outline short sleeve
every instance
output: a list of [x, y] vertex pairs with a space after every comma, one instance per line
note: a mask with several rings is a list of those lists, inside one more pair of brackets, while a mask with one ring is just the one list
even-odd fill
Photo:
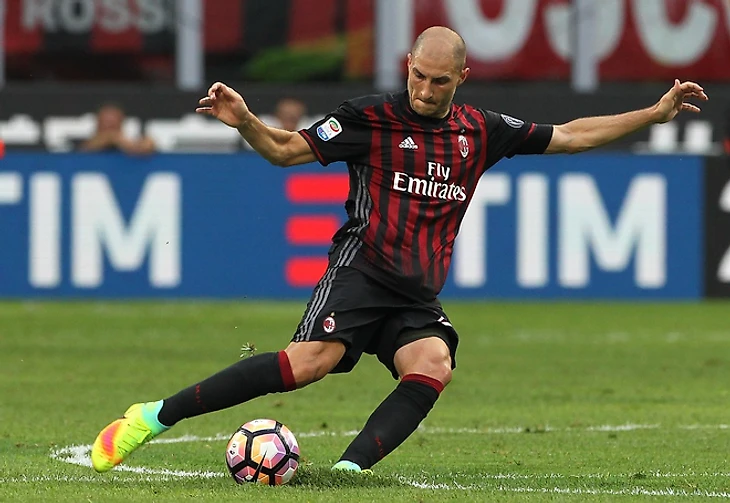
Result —
[[371, 128], [369, 123], [358, 111], [347, 104], [343, 104], [336, 110], [315, 123], [307, 129], [300, 130], [299, 134], [306, 140], [319, 162], [324, 166], [337, 161], [353, 162], [365, 158], [369, 152], [371, 140]]
[[504, 114], [483, 110], [487, 126], [487, 145], [490, 164], [496, 162], [503, 157], [511, 158], [515, 155], [536, 154], [541, 154], [545, 152], [552, 138], [553, 126], [528, 122]]

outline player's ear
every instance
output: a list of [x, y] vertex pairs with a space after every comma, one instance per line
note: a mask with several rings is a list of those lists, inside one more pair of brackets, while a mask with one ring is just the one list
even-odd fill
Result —
[[470, 72], [470, 68], [469, 67], [465, 67], [461, 70], [460, 74], [459, 79], [457, 83], [457, 86], [462, 84], [467, 78]]
[[407, 69], [408, 67], [409, 71], [412, 65], [412, 54], [409, 52], [407, 55]]

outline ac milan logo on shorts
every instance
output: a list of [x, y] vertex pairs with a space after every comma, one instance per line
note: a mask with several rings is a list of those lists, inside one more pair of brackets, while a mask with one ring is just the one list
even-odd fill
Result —
[[328, 333], [332, 333], [335, 330], [336, 326], [334, 318], [330, 316], [325, 319], [323, 323], [323, 327], [324, 331]]
[[461, 154], [463, 158], [466, 158], [469, 152], [469, 146], [468, 141], [465, 136], [461, 135], [458, 138], [459, 147]]

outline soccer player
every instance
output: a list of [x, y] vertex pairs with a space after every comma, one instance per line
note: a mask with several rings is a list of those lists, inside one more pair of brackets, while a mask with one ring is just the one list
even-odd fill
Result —
[[314, 383], [330, 373], [349, 372], [364, 353], [376, 355], [399, 383], [377, 408], [333, 468], [354, 471], [367, 470], [406, 440], [424, 419], [452, 378], [458, 337], [437, 296], [445, 282], [458, 229], [481, 174], [503, 158], [523, 154], [577, 153], [601, 146], [648, 125], [672, 120], [681, 110], [700, 111], [687, 98], [709, 99], [697, 83], [678, 81], [651, 107], [618, 115], [584, 118], [560, 125], [535, 124], [487, 110], [453, 103], [454, 93], [469, 75], [464, 40], [446, 27], [431, 27], [419, 35], [408, 57], [407, 89], [399, 93], [367, 96], [348, 101], [308, 129], [292, 132], [265, 126], [249, 109], [241, 95], [223, 83], [214, 83], [195, 111], [214, 117], [237, 130], [252, 147], [273, 164], [284, 167], [317, 161], [324, 165], [337, 161], [347, 162], [351, 187], [345, 206], [349, 219], [333, 238], [327, 269], [314, 290], [291, 342], [283, 351], [254, 355], [162, 400], [135, 404], [99, 433], [92, 450], [93, 468], [103, 473], [124, 460], [132, 451], [184, 419], [236, 405], [266, 394], [290, 391]]

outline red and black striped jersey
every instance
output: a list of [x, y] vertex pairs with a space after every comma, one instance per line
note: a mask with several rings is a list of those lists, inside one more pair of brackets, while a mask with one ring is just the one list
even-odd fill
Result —
[[443, 287], [449, 269], [454, 243], [466, 210], [482, 174], [502, 158], [520, 154], [539, 154], [545, 151], [552, 136], [552, 126], [524, 122], [509, 116], [465, 105], [452, 104], [450, 112], [443, 120], [420, 116], [410, 106], [408, 94], [404, 93], [372, 95], [348, 101], [301, 133], [322, 165], [342, 160], [348, 165], [350, 185], [346, 208], [349, 219], [335, 234], [330, 252], [330, 267], [347, 266], [357, 268], [377, 281], [415, 300], [432, 302]]

